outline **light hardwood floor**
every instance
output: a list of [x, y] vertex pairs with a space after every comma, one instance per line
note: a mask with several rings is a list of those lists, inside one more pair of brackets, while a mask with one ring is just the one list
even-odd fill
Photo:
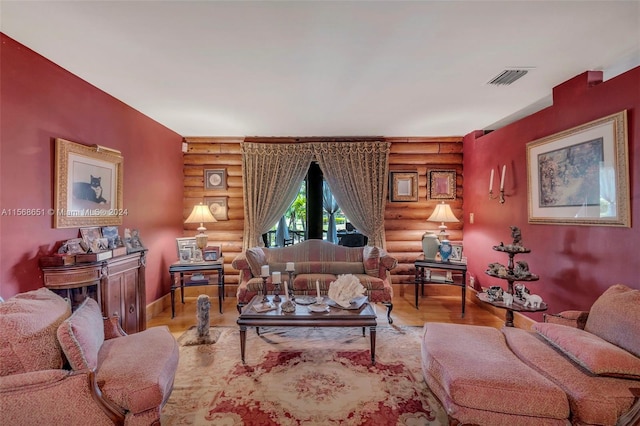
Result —
[[[452, 286], [428, 285], [425, 288], [425, 297], [420, 297], [418, 310], [414, 305], [414, 291], [412, 285], [395, 291], [394, 304], [392, 312], [393, 326], [421, 326], [426, 322], [442, 322], [490, 326], [498, 328], [504, 326], [504, 317], [500, 317], [481, 307], [472, 300], [473, 292], [467, 290], [467, 297], [465, 318], [461, 318], [460, 288]], [[185, 295], [185, 305], [180, 302], [179, 292], [176, 292], [176, 316], [172, 320], [170, 306], [148, 321], [147, 326], [167, 325], [173, 334], [177, 336], [196, 324], [195, 312], [197, 296]], [[217, 296], [211, 296], [211, 326], [235, 326], [238, 315], [236, 308], [236, 298], [232, 296], [227, 296], [223, 304], [223, 314], [219, 314]], [[377, 304], [378, 326], [387, 326], [386, 309], [384, 305]]]

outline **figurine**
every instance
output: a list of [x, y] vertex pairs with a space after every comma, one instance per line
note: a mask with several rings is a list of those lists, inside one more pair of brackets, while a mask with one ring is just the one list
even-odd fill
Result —
[[521, 232], [518, 226], [510, 226], [512, 232], [511, 235], [513, 239], [512, 245], [516, 246], [520, 246], [521, 240]]
[[506, 292], [503, 292], [502, 297], [503, 301], [506, 306], [511, 306], [513, 302], [513, 295]]
[[211, 305], [209, 296], [202, 294], [198, 296], [197, 301], [196, 318], [197, 316], [197, 337], [200, 342], [204, 343], [209, 339], [210, 335], [210, 307]]
[[524, 304], [524, 308], [529, 306], [536, 309], [539, 308], [542, 303], [542, 299], [539, 295], [523, 293], [522, 297], [526, 300]]
[[516, 266], [514, 269], [514, 275], [519, 278], [531, 276], [531, 274], [529, 271], [529, 267], [527, 262], [525, 261], [518, 261], [516, 262]]

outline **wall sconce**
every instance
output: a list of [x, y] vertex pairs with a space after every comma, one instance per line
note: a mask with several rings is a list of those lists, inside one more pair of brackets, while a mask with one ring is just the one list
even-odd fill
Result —
[[503, 204], [505, 203], [504, 192], [504, 186], [506, 171], [506, 165], [503, 165], [501, 177], [500, 182], [499, 197], [493, 196], [493, 187], [494, 173], [494, 169], [491, 169], [489, 189], [489, 198], [492, 199], [499, 198], [499, 202]]
[[200, 232], [195, 236], [197, 245], [200, 250], [202, 250], [207, 246], [208, 237], [205, 231], [204, 223], [212, 223], [217, 221], [210, 211], [209, 206], [201, 204], [195, 205], [191, 213], [184, 223], [198, 223], [201, 225], [196, 229]]

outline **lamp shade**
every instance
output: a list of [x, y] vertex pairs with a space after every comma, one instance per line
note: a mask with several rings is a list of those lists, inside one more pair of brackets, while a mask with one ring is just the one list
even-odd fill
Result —
[[453, 213], [451, 209], [450, 205], [443, 203], [437, 205], [434, 211], [431, 216], [426, 220], [432, 222], [460, 222]]
[[217, 221], [210, 211], [209, 207], [201, 203], [194, 206], [193, 210], [189, 216], [185, 221], [185, 223], [199, 223], [202, 228], [204, 223], [208, 223], [217, 222]]

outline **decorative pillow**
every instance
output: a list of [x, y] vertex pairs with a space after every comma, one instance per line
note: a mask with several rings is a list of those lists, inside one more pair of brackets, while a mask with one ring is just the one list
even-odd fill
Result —
[[246, 250], [246, 253], [245, 253], [247, 261], [248, 262], [253, 276], [256, 277], [261, 277], [261, 266], [267, 265], [266, 256], [262, 248], [258, 247], [254, 247]]
[[640, 379], [640, 358], [636, 357], [623, 349], [616, 346], [595, 335], [580, 329], [563, 325], [548, 323], [535, 323], [532, 328], [540, 335], [574, 361], [594, 374], [598, 375], [637, 379]]
[[94, 299], [87, 298], [76, 310], [73, 314], [58, 327], [57, 334], [60, 343], [70, 365], [73, 370], [94, 369], [97, 367], [98, 353], [105, 339], [102, 314], [100, 308]]
[[22, 373], [47, 369], [58, 369], [62, 367], [63, 361], [61, 349], [56, 338], [56, 329], [71, 313], [71, 309], [67, 301], [50, 290], [44, 287], [40, 289], [19, 294], [0, 304], [0, 376]]
[[378, 247], [372, 246], [365, 246], [363, 250], [363, 261], [365, 272], [368, 275], [378, 277], [379, 273], [380, 251]]
[[640, 290], [635, 290], [621, 284], [616, 284], [607, 289], [595, 302], [590, 310], [584, 329], [593, 334], [640, 357], [640, 313]]

